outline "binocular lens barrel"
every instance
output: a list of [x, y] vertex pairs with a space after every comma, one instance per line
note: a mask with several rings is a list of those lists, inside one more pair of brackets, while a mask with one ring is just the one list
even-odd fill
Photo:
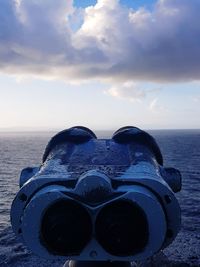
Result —
[[[100, 245], [109, 253], [116, 256], [131, 256], [142, 251], [145, 247], [148, 241], [148, 223], [144, 212], [137, 204], [123, 200], [119, 200], [108, 204], [101, 209], [96, 218], [95, 229], [96, 238]], [[89, 215], [85, 208], [77, 202], [68, 200], [60, 200], [48, 207], [43, 217], [41, 227], [41, 241], [52, 254], [64, 256], [71, 256], [80, 254], [84, 248], [92, 238], [92, 223]]]
[[97, 240], [106, 251], [111, 254], [117, 256], [131, 256], [142, 251], [145, 247], [148, 241], [148, 223], [145, 214], [141, 208], [137, 204], [126, 201], [120, 200], [107, 205], [102, 209], [98, 215], [96, 222], [96, 230]]
[[51, 253], [56, 255], [65, 256], [69, 256], [76, 255], [80, 254], [82, 250], [90, 240], [92, 235], [92, 223], [89, 215], [87, 211], [81, 205], [74, 201], [64, 200], [60, 200], [50, 206], [46, 211], [43, 217], [41, 227], [41, 240]]

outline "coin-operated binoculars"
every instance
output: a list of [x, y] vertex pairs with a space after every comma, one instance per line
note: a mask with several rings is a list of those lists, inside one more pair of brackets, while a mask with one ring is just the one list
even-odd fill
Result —
[[143, 261], [170, 244], [174, 239], [179, 231], [181, 218], [179, 205], [173, 193], [181, 190], [181, 176], [178, 170], [171, 168], [164, 168], [162, 155], [153, 137], [147, 133], [135, 127], [124, 127], [115, 132], [111, 139], [98, 139], [92, 131], [84, 127], [73, 127], [59, 133], [52, 138], [46, 148], [41, 167], [22, 169], [20, 179], [20, 189], [12, 203], [11, 214], [12, 229], [28, 248], [38, 255], [49, 259], [62, 258], [76, 261], [78, 266], [91, 266], [91, 262], [107, 266], [107, 262], [113, 262], [113, 265], [126, 266], [127, 262], [136, 261]]

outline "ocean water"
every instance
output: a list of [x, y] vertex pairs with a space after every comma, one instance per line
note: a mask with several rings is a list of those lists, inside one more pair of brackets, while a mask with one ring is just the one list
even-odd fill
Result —
[[[190, 262], [198, 262], [198, 252], [200, 255], [200, 130], [189, 130], [185, 131], [181, 130], [162, 131], [149, 131], [155, 138], [160, 147], [163, 154], [164, 162], [164, 166], [174, 167], [180, 170], [182, 174], [182, 188], [181, 192], [176, 194], [180, 204], [182, 212], [182, 234], [183, 232], [186, 239], [182, 241], [182, 235], [180, 242], [186, 241], [186, 246], [185, 251], [187, 251], [187, 243], [192, 242], [189, 246], [195, 246], [189, 255], [191, 256]], [[46, 145], [49, 140], [54, 133], [50, 132], [46, 133], [40, 133], [32, 132], [27, 133], [0, 133], [0, 238], [5, 235], [8, 228], [10, 232], [10, 224], [9, 215], [11, 202], [19, 188], [18, 185], [19, 175], [22, 168], [30, 166], [37, 166], [41, 163], [41, 159]], [[110, 137], [112, 134], [108, 132], [99, 132], [98, 135], [104, 137]], [[197, 254], [196, 258], [192, 259], [194, 252]], [[0, 260], [0, 266], [12, 266], [10, 265], [2, 265]], [[1, 245], [0, 247], [0, 256], [1, 254]], [[12, 265], [16, 267], [21, 265]], [[8, 234], [6, 238], [10, 238]]]
[[32, 166], [36, 166], [40, 164], [43, 152], [47, 142], [52, 135], [52, 133], [0, 133], [0, 231], [4, 228], [10, 224], [9, 219], [10, 206], [13, 199], [15, 195], [19, 188], [19, 177], [21, 170], [25, 167]]

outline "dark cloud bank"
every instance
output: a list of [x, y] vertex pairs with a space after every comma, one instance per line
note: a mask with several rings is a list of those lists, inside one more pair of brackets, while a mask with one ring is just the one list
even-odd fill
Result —
[[1, 0], [0, 5], [0, 71], [4, 73], [25, 75], [26, 74], [42, 76], [48, 78], [55, 78], [71, 80], [95, 78], [126, 81], [131, 80], [162, 82], [200, 80], [200, 0], [159, 0], [151, 11], [141, 8], [136, 11], [123, 6], [116, 0], [99, 0], [97, 4], [86, 9], [77, 8], [73, 7], [73, 0], [50, 0], [46, 1], [36, 0]]

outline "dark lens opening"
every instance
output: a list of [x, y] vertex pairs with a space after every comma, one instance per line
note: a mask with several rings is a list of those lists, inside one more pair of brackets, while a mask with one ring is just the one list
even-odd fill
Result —
[[69, 200], [60, 200], [50, 206], [46, 211], [42, 219], [41, 226], [41, 241], [48, 250], [52, 254], [64, 256], [79, 255], [83, 249], [87, 244], [90, 240], [92, 235], [92, 223], [89, 215], [85, 208], [76, 202]]
[[105, 250], [109, 253], [116, 256], [131, 256], [138, 253], [143, 251], [148, 241], [148, 235], [149, 237], [148, 228], [148, 223], [144, 211], [135, 203], [124, 200], [119, 200], [121, 201], [116, 201], [104, 207], [99, 213], [96, 220], [96, 237], [98, 241]]

